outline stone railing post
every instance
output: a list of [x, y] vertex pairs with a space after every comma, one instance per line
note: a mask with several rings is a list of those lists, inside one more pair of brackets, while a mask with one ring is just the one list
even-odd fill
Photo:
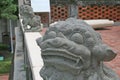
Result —
[[37, 46], [36, 39], [42, 36], [40, 34], [41, 26], [40, 17], [35, 15], [33, 12], [32, 8], [28, 5], [21, 5], [20, 8], [19, 20], [20, 24], [18, 28], [17, 26], [15, 31], [16, 35], [16, 45], [15, 45], [16, 47], [14, 57], [13, 66], [14, 64], [13, 80], [42, 80], [42, 79], [39, 74], [39, 71], [42, 67], [42, 62], [43, 64], [41, 57], [40, 52], [41, 54], [40, 48]]

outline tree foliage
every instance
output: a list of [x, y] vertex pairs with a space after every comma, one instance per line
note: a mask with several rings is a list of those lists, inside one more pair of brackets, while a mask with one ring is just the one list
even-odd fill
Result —
[[17, 10], [17, 6], [14, 2], [14, 0], [0, 0], [0, 18], [11, 19], [16, 19], [17, 17], [15, 14], [15, 13]]

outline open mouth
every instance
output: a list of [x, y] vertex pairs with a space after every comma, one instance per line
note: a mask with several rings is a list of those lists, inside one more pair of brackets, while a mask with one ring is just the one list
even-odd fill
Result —
[[[55, 49], [51, 48], [47, 48], [47, 49], [42, 50], [42, 56], [45, 63], [46, 64], [48, 64], [52, 66], [54, 65], [56, 67], [63, 70], [63, 69], [66, 70], [76, 70], [76, 71], [80, 70], [83, 64], [83, 61], [81, 60], [83, 60], [81, 56], [78, 56], [64, 49], [59, 49], [53, 48]], [[78, 63], [79, 65], [80, 66], [77, 65]]]

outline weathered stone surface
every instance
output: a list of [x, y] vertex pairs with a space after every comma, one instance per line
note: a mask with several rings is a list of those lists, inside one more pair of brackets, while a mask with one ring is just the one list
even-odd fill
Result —
[[101, 37], [98, 33], [93, 30], [93, 28], [86, 24], [84, 21], [72, 18], [70, 18], [65, 21], [61, 21], [54, 25], [50, 26], [43, 37], [37, 40], [38, 44], [41, 48], [43, 61], [44, 61], [44, 65], [40, 72], [40, 74], [43, 78], [45, 80], [119, 80], [118, 76], [109, 68], [104, 65], [103, 62], [104, 61], [109, 61], [115, 58], [116, 54], [112, 49], [103, 43]]
[[15, 49], [14, 60], [13, 64], [14, 64], [13, 76], [9, 76], [14, 79], [10, 79], [12, 80], [26, 80], [27, 79], [26, 76], [26, 71], [24, 69], [25, 64], [24, 61], [25, 59], [24, 58], [25, 56], [23, 46], [23, 40], [22, 29], [21, 31], [20, 27], [16, 27], [15, 29], [16, 41], [16, 45]]
[[21, 5], [20, 8], [20, 13], [21, 17], [23, 20], [23, 22], [22, 22], [25, 30], [28, 31], [40, 31], [42, 29], [41, 26], [41, 21], [40, 16], [35, 15], [31, 6], [27, 5]]

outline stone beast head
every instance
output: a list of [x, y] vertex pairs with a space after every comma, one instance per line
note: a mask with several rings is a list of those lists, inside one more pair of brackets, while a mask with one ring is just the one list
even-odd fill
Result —
[[[92, 27], [88, 25], [84, 22], [82, 20], [72, 19], [74, 18], [70, 18], [65, 21], [61, 21], [54, 25], [50, 26], [43, 37], [37, 40], [38, 44], [41, 48], [42, 54], [41, 53], [44, 63], [44, 65], [40, 72], [40, 73], [44, 80], [110, 80], [108, 79], [114, 80], [118, 80], [114, 74], [110, 74], [112, 73], [114, 73], [103, 65], [103, 61], [109, 61], [113, 59], [116, 55], [112, 50], [111, 48], [104, 44], [102, 42], [100, 35], [92, 29]], [[104, 74], [107, 73], [108, 75]]]
[[[20, 13], [22, 20], [23, 18], [22, 24], [23, 22], [24, 29], [29, 30], [30, 28], [33, 32], [35, 30], [36, 31], [40, 31], [42, 29], [41, 26], [41, 20], [40, 16], [35, 15], [31, 6], [27, 5], [21, 5], [20, 8]], [[29, 27], [29, 28], [28, 29], [28, 27]]]

